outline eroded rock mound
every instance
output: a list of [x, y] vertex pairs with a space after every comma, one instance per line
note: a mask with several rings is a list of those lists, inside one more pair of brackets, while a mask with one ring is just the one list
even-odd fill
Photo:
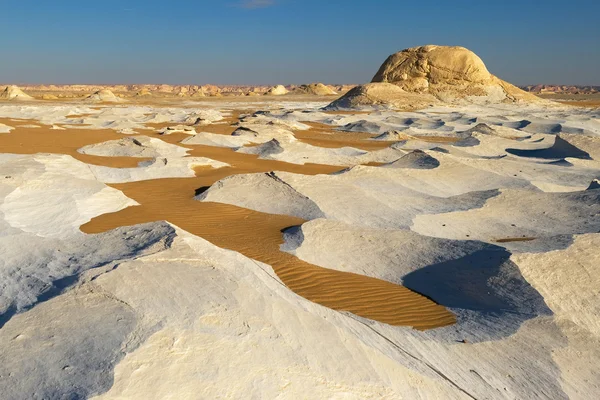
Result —
[[282, 85], [278, 85], [273, 87], [266, 92], [266, 95], [271, 95], [275, 96], [280, 95], [284, 95], [290, 92]]
[[96, 92], [86, 98], [87, 101], [102, 102], [120, 102], [124, 101], [124, 100], [118, 97], [111, 91], [107, 89], [103, 89]]
[[371, 82], [384, 82], [391, 83], [410, 93], [429, 93], [443, 101], [452, 102], [463, 99], [472, 102], [515, 102], [521, 100], [532, 100], [537, 98], [490, 74], [482, 60], [473, 52], [463, 47], [427, 45], [403, 50], [388, 57], [373, 78]]
[[391, 168], [398, 168], [421, 169], [432, 169], [437, 168], [441, 163], [435, 158], [421, 150], [414, 150], [395, 161], [391, 163], [384, 165], [384, 167]]
[[147, 97], [152, 95], [150, 91], [146, 88], [142, 88], [139, 92], [136, 93], [136, 97]]
[[337, 93], [329, 87], [321, 83], [314, 83], [306, 85], [301, 85], [292, 91], [296, 94], [314, 95], [321, 96], [332, 95], [336, 95]]
[[373, 78], [370, 84], [359, 86], [351, 90], [344, 96], [329, 106], [330, 109], [350, 108], [369, 106], [387, 105], [392, 108], [405, 109], [421, 108], [435, 100], [450, 103], [471, 103], [482, 104], [506, 102], [541, 101], [540, 99], [490, 74], [482, 60], [473, 52], [463, 47], [427, 45], [403, 50], [388, 57]]
[[1, 94], [0, 92], [0, 99], [13, 100], [33, 100], [33, 97], [30, 96], [25, 93], [18, 87], [14, 85], [10, 85], [12, 86], [7, 86]]
[[328, 110], [353, 109], [358, 108], [372, 107], [395, 108], [405, 110], [421, 109], [439, 102], [434, 96], [427, 94], [421, 95], [407, 92], [395, 85], [388, 83], [369, 83], [371, 84], [361, 85], [354, 88], [345, 95], [330, 104], [325, 108]]
[[[275, 172], [268, 173], [237, 175], [230, 176], [219, 181], [205, 191], [194, 198], [200, 201], [227, 203], [267, 213], [290, 215], [309, 220], [324, 217], [323, 213], [312, 200], [298, 192], [286, 182], [277, 176]], [[243, 198], [239, 196], [240, 191], [246, 193]], [[265, 202], [265, 197], [270, 200]]]

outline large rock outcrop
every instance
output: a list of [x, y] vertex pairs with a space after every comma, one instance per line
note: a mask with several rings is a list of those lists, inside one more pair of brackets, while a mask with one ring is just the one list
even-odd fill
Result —
[[96, 92], [92, 94], [85, 99], [86, 101], [99, 102], [120, 102], [124, 101], [124, 100], [118, 97], [111, 91], [107, 89], [103, 89]]
[[[535, 96], [520, 89], [490, 74], [482, 60], [473, 52], [463, 47], [427, 45], [403, 50], [388, 57], [373, 78], [371, 84], [360, 86], [349, 92], [339, 101], [333, 103], [330, 108], [338, 108], [342, 105], [380, 105], [384, 103], [394, 108], [411, 108], [415, 101], [409, 97], [422, 94], [425, 104], [433, 99], [448, 103], [471, 103], [482, 104], [506, 102], [535, 101], [539, 99]], [[394, 85], [400, 89], [395, 91], [385, 84]], [[374, 96], [366, 96], [366, 92], [379, 93]], [[371, 97], [373, 97], [373, 104], [369, 104]]]

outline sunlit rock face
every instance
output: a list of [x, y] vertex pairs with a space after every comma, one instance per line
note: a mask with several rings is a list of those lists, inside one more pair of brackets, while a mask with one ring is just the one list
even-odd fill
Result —
[[483, 61], [473, 52], [463, 47], [430, 45], [406, 49], [390, 56], [382, 65], [373, 78], [372, 82], [389, 82], [408, 92], [417, 93], [429, 93], [443, 101], [453, 101], [464, 100], [472, 102], [492, 102], [530, 100], [536, 100], [535, 96], [527, 93], [489, 73]]
[[359, 86], [350, 91], [340, 99], [330, 105], [329, 109], [355, 108], [363, 106], [385, 106], [406, 110], [423, 108], [436, 102], [455, 103], [469, 103], [484, 104], [506, 102], [540, 102], [539, 98], [516, 87], [490, 74], [483, 61], [473, 52], [463, 47], [427, 45], [403, 50], [388, 57], [379, 69], [369, 84]]
[[23, 92], [20, 88], [14, 85], [10, 85], [0, 92], [0, 99], [11, 100], [31, 100], [34, 98]]

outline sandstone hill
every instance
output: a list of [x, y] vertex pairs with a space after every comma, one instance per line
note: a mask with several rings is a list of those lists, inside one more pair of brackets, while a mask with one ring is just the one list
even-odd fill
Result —
[[120, 102], [124, 101], [124, 100], [118, 97], [111, 91], [107, 89], [103, 89], [96, 92], [89, 96], [85, 99], [86, 101], [101, 102]]
[[[332, 108], [350, 105], [376, 105], [387, 104], [395, 108], [413, 108], [416, 99], [414, 95], [423, 96], [423, 102], [439, 101], [446, 103], [468, 103], [485, 104], [505, 102], [540, 101], [537, 97], [518, 88], [498, 78], [490, 73], [481, 59], [473, 52], [463, 47], [427, 45], [403, 50], [388, 57], [374, 76], [370, 86], [354, 88], [338, 101], [331, 104]], [[384, 84], [393, 84], [402, 91], [394, 90]], [[366, 95], [369, 92], [378, 94], [373, 96]]]
[[328, 86], [327, 86], [322, 83], [311, 83], [313, 84], [302, 85], [294, 89], [292, 93], [294, 94], [313, 95], [323, 96], [330, 95], [334, 95], [338, 94]]

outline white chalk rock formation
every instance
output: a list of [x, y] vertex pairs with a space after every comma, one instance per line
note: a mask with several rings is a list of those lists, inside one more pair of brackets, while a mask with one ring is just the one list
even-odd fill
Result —
[[[290, 215], [309, 220], [324, 216], [316, 204], [280, 179], [274, 172], [261, 174], [233, 175], [221, 180], [204, 192], [196, 196], [196, 200], [203, 201], [227, 203], [267, 213]], [[239, 192], [247, 193], [241, 201], [235, 202]], [[269, 198], [269, 202], [265, 202], [265, 198]]]
[[143, 88], [138, 92], [137, 92], [135, 96], [138, 97], [148, 97], [152, 95], [152, 94], [147, 88]]
[[435, 105], [439, 102], [434, 96], [426, 94], [417, 94], [408, 92], [395, 85], [388, 83], [371, 83], [364, 85], [359, 85], [352, 89], [346, 94], [326, 107], [328, 110], [350, 109], [367, 107], [371, 108], [373, 107], [390, 108], [406, 110], [415, 110]]
[[8, 133], [15, 128], [12, 127], [4, 124], [3, 124], [0, 123], [0, 133]]
[[195, 176], [194, 168], [199, 167], [205, 167], [220, 168], [230, 165], [228, 164], [203, 157], [159, 157], [148, 161], [139, 163], [137, 168], [115, 168], [93, 165], [89, 165], [89, 168], [100, 182], [107, 183], [122, 183], [153, 179], [191, 177]]
[[188, 154], [188, 150], [180, 146], [167, 143], [159, 139], [145, 136], [138, 136], [134, 137], [129, 137], [86, 146], [77, 151], [83, 154], [111, 157], [119, 156], [124, 157], [139, 157], [143, 158], [150, 157], [182, 157]]
[[295, 94], [312, 95], [321, 96], [336, 95], [337, 93], [329, 87], [321, 83], [312, 83], [310, 84], [302, 85], [293, 90], [294, 95]]
[[107, 89], [103, 89], [96, 92], [85, 98], [86, 101], [95, 102], [122, 102], [125, 100], [119, 97], [118, 97], [111, 91]]
[[268, 95], [273, 96], [284, 95], [290, 92], [282, 85], [278, 85], [269, 89], [265, 94]]

